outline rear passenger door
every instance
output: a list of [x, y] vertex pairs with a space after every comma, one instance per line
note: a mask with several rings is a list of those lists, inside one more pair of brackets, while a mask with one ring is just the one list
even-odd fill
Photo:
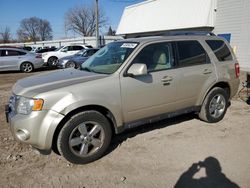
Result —
[[204, 49], [205, 45], [197, 40], [186, 40], [180, 41], [175, 42], [175, 46], [177, 53], [177, 65], [180, 74], [182, 75], [180, 85], [178, 88], [178, 92], [181, 95], [178, 95], [178, 99], [181, 104], [182, 108], [194, 106], [199, 106], [198, 101], [201, 95], [203, 95], [206, 91], [216, 80], [216, 74], [214, 66], [205, 50]]

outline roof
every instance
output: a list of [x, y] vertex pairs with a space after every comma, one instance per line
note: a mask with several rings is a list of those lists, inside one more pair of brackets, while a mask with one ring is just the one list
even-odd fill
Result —
[[181, 29], [189, 28], [206, 27], [214, 27], [215, 10], [214, 10], [216, 5], [215, 0], [157, 0], [149, 0], [147, 1], [130, 6], [126, 7], [124, 11], [117, 30], [116, 34], [121, 35], [139, 33], [159, 31], [165, 31]]
[[199, 35], [179, 35], [175, 36], [156, 36], [135, 38], [131, 38], [118, 41], [116, 42], [131, 42], [146, 43], [158, 41], [159, 41], [165, 40], [163, 41], [171, 40], [169, 41], [176, 40], [197, 40], [201, 39], [206, 40], [212, 39], [217, 40], [224, 40], [220, 37], [215, 36]]

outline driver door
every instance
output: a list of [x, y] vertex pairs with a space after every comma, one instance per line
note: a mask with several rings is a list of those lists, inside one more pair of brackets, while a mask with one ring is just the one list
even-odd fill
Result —
[[123, 116], [126, 123], [145, 118], [151, 117], [173, 111], [175, 111], [178, 107], [176, 103], [178, 96], [177, 89], [178, 91], [179, 79], [180, 75], [178, 73], [176, 69], [174, 69], [174, 64], [173, 51], [171, 42], [166, 42], [160, 43], [151, 44], [143, 48], [135, 58], [132, 62], [132, 64], [137, 63], [142, 63], [147, 65], [148, 73], [147, 75], [137, 76], [125, 76], [121, 75], [120, 79], [123, 111]]

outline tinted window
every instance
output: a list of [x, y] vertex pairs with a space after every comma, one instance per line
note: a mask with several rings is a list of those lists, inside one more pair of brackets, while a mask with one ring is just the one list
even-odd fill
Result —
[[81, 46], [73, 46], [72, 49], [74, 51], [82, 50], [84, 48]]
[[172, 59], [173, 61], [172, 54], [172, 47], [171, 43], [158, 43], [156, 44], [152, 44], [147, 46], [143, 49], [141, 51], [136, 57], [133, 61], [133, 63], [142, 63], [147, 65], [148, 72], [149, 71], [154, 71], [168, 69], [172, 67], [173, 65]]
[[6, 56], [19, 56], [19, 52], [18, 51], [10, 50], [6, 50]]
[[27, 53], [19, 51], [18, 50], [19, 55], [25, 55]]
[[206, 42], [210, 47], [212, 49], [218, 60], [219, 61], [223, 61], [232, 60], [232, 55], [228, 47], [225, 43], [224, 41], [220, 40], [207, 40]]
[[178, 41], [177, 43], [176, 41], [179, 58], [179, 66], [190, 66], [194, 65], [205, 64], [206, 62], [206, 52], [198, 41]]

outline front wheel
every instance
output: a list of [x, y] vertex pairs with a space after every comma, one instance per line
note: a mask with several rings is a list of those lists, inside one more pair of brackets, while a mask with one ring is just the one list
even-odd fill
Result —
[[199, 114], [200, 119], [201, 119], [207, 122], [212, 123], [218, 122], [223, 119], [224, 116], [227, 110], [228, 105], [229, 101], [227, 92], [223, 89], [218, 87], [215, 87], [208, 93], [202, 105], [201, 110]]
[[66, 63], [65, 68], [77, 68], [76, 63], [72, 61], [70, 61]]
[[21, 64], [20, 68], [21, 72], [29, 73], [33, 71], [34, 70], [33, 65], [29, 62], [25, 62]]
[[67, 160], [72, 163], [79, 164], [83, 164], [91, 162], [96, 160], [103, 156], [109, 145], [111, 140], [112, 131], [111, 130], [110, 124], [106, 117], [100, 113], [96, 111], [85, 111], [79, 113], [75, 115], [69, 119], [61, 130], [58, 137], [57, 144], [58, 149], [60, 154]]

